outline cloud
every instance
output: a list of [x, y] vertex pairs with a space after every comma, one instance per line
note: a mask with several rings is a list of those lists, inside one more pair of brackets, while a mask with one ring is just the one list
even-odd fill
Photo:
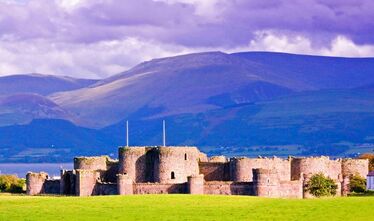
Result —
[[163, 57], [170, 56], [181, 53], [190, 53], [190, 49], [179, 46], [140, 40], [135, 38], [127, 38], [120, 40], [103, 41], [89, 44], [79, 43], [54, 43], [44, 40], [32, 40], [2, 43], [0, 47], [0, 75], [5, 75], [25, 73], [40, 73], [58, 75], [65, 75], [86, 78], [103, 78], [121, 72], [130, 68], [141, 61], [148, 60], [157, 57]]
[[373, 56], [374, 34], [374, 1], [370, 0], [235, 0], [80, 0], [0, 0], [0, 75], [22, 72], [36, 72], [94, 77], [103, 77], [123, 70], [150, 58], [207, 50], [222, 50], [230, 52], [241, 50], [260, 50], [338, 56]]
[[291, 37], [287, 35], [278, 34], [271, 31], [262, 31], [256, 33], [256, 38], [250, 42], [248, 46], [240, 48], [236, 48], [235, 51], [263, 51], [284, 52], [300, 54], [321, 55], [327, 56], [348, 57], [372, 57], [374, 54], [374, 45], [357, 45], [351, 40], [346, 37], [342, 36], [338, 36], [331, 40], [329, 44], [322, 46], [313, 46], [312, 41], [306, 37], [299, 35], [295, 35]]

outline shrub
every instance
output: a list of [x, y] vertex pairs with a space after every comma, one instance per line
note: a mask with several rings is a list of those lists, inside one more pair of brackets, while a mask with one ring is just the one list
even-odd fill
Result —
[[23, 193], [25, 189], [26, 182], [25, 179], [18, 178], [17, 176], [13, 175], [0, 175], [0, 192], [19, 193]]
[[366, 179], [362, 177], [361, 176], [356, 174], [350, 178], [350, 191], [353, 192], [360, 193], [364, 193], [366, 190]]
[[325, 176], [321, 173], [320, 173], [313, 175], [309, 181], [307, 182], [306, 189], [308, 191], [313, 195], [317, 197], [328, 196], [332, 196], [336, 195], [337, 190], [337, 186], [334, 181], [330, 178]]

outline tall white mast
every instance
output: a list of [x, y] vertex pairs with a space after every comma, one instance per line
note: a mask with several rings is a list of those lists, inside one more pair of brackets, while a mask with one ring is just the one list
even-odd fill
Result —
[[126, 146], [129, 147], [129, 130], [128, 121], [126, 121]]
[[166, 133], [165, 124], [165, 120], [163, 120], [163, 145], [165, 148], [166, 144]]

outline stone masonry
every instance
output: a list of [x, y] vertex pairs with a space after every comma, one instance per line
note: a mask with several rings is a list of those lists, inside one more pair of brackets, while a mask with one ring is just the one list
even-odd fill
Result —
[[119, 160], [113, 160], [106, 156], [92, 157], [74, 157], [74, 170], [61, 170], [61, 180], [50, 180], [47, 173], [27, 173], [27, 195], [48, 194], [75, 195], [76, 196], [150, 194], [210, 194], [233, 195], [246, 195], [283, 198], [307, 198], [312, 197], [304, 188], [308, 180], [314, 174], [321, 173], [333, 179], [338, 186], [338, 196], [346, 196], [349, 192], [349, 178], [355, 174], [365, 177], [368, 173], [368, 161], [360, 159], [331, 159], [325, 156], [317, 157], [293, 158], [284, 159], [275, 157], [271, 158], [254, 158], [236, 157], [228, 159], [223, 156], [214, 156], [209, 158], [195, 147], [124, 147], [119, 149]]

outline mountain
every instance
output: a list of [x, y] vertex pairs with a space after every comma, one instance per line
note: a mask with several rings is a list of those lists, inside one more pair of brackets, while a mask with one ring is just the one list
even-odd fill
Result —
[[18, 124], [26, 124], [30, 122], [34, 119], [63, 119], [68, 120], [75, 123], [80, 122], [74, 115], [63, 109], [56, 104], [52, 101], [40, 95], [36, 94], [26, 94], [16, 94], [5, 96], [0, 96], [0, 126], [4, 126]]
[[22, 75], [13, 75], [0, 77], [0, 96], [9, 95], [19, 93], [32, 93], [42, 95], [48, 95], [52, 93], [64, 91], [68, 91], [86, 87], [97, 82], [97, 80], [89, 79], [79, 79], [68, 77], [48, 75], [36, 74], [26, 74]]
[[[328, 155], [333, 157], [348, 156], [355, 156], [359, 153], [370, 152], [374, 149], [374, 94], [351, 89], [345, 90], [311, 91], [276, 98], [271, 100], [235, 105], [199, 113], [178, 114], [160, 118], [130, 120], [130, 145], [162, 145], [162, 120], [166, 120], [167, 138], [167, 145], [196, 145], [210, 155], [245, 156], [271, 156], [275, 155], [283, 157], [290, 155]], [[44, 120], [34, 120], [30, 124], [4, 127], [0, 127], [0, 140], [2, 140], [0, 147], [0, 161], [19, 161], [42, 162], [69, 161], [76, 155], [110, 154], [115, 157], [117, 147], [125, 144], [125, 121], [100, 129], [91, 129], [77, 126], [67, 121], [61, 120], [46, 119]]]
[[346, 89], [358, 87], [374, 81], [374, 58], [338, 58], [272, 53], [262, 53], [256, 52], [229, 54], [218, 52], [210, 52], [157, 59], [143, 63], [127, 71], [107, 79], [102, 80], [87, 88], [53, 94], [48, 97], [62, 107], [78, 115], [90, 124], [82, 125], [97, 128], [108, 126], [125, 118], [140, 119], [167, 116], [186, 113], [200, 113], [229, 105], [252, 102], [270, 99], [302, 91], [330, 89]]
[[[162, 140], [161, 129], [162, 119], [167, 121], [167, 145], [196, 145], [209, 154], [282, 156], [295, 155], [306, 155], [355, 156], [359, 153], [374, 151], [374, 58], [341, 58], [262, 52], [252, 52], [228, 54], [220, 52], [206, 52], [151, 60], [140, 64], [129, 70], [102, 80], [87, 80], [87, 85], [70, 89], [41, 93], [16, 91], [0, 97], [0, 162], [14, 161], [68, 161], [75, 155], [114, 154], [118, 146], [125, 144], [125, 121], [130, 120], [130, 145], [160, 145]], [[39, 83], [47, 88], [51, 86]]]

